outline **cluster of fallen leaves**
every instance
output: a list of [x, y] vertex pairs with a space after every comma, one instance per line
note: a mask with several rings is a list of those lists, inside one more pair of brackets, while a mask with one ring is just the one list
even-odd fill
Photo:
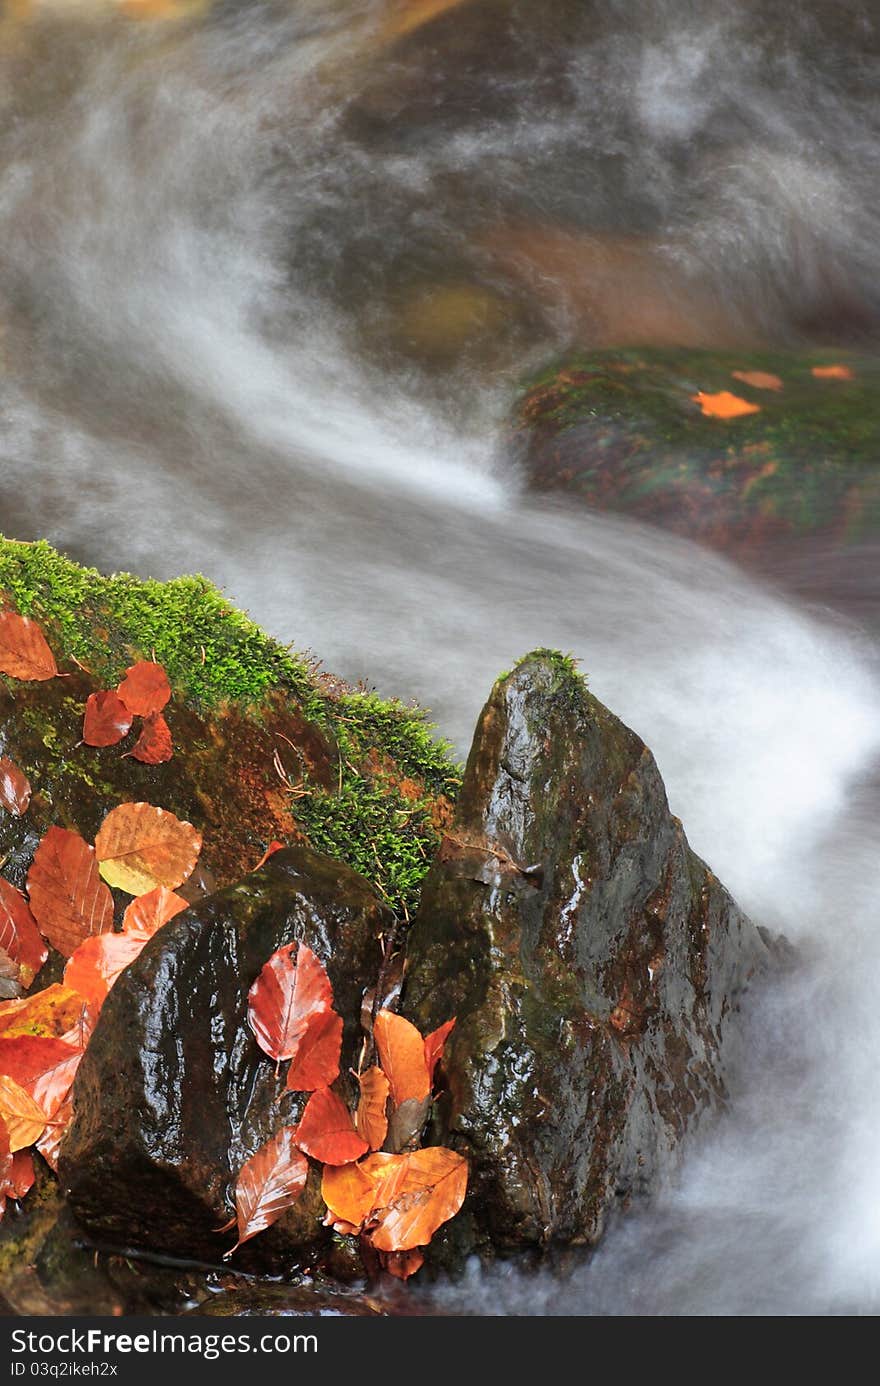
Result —
[[[70, 1091], [102, 1004], [111, 987], [155, 932], [189, 904], [174, 891], [192, 874], [202, 846], [197, 829], [165, 810], [142, 802], [121, 804], [106, 814], [93, 845], [73, 830], [51, 825], [38, 843], [23, 892], [0, 875], [0, 1091], [0, 1214], [8, 1197], [22, 1198], [34, 1181], [31, 1146], [55, 1169], [58, 1150], [72, 1115]], [[128, 732], [136, 715], [145, 719], [141, 739], [131, 753], [153, 765], [169, 757], [150, 749], [163, 739], [161, 712], [172, 692], [160, 665], [145, 661], [131, 667], [117, 690], [90, 695], [85, 711], [83, 741], [92, 746], [112, 745]], [[0, 672], [18, 680], [41, 681], [60, 676], [55, 658], [38, 623], [11, 611], [0, 612]], [[28, 812], [33, 792], [26, 774], [8, 758], [0, 759], [0, 808], [20, 818]], [[48, 957], [49, 944], [67, 959], [62, 981], [25, 996]], [[114, 904], [110, 886], [135, 897], [126, 909], [118, 933], [114, 928]]]
[[[761, 406], [738, 396], [729, 391], [723, 390], [715, 393], [699, 392], [692, 396], [693, 401], [699, 405], [704, 416], [727, 420], [760, 412]], [[755, 389], [779, 392], [784, 388], [784, 381], [778, 376], [769, 372], [737, 370], [732, 372], [733, 378]], [[811, 373], [814, 378], [822, 380], [848, 381], [854, 379], [854, 372], [849, 366], [837, 364], [811, 367]]]
[[355, 1073], [360, 1097], [353, 1112], [332, 1086], [340, 1075], [343, 1019], [334, 1009], [330, 978], [314, 952], [302, 943], [292, 943], [277, 950], [263, 967], [249, 993], [248, 1022], [262, 1051], [279, 1066], [288, 1062], [285, 1089], [310, 1094], [297, 1126], [283, 1126], [243, 1166], [236, 1181], [235, 1198], [238, 1241], [226, 1255], [277, 1220], [303, 1193], [309, 1173], [308, 1157], [323, 1166], [322, 1195], [328, 1209], [325, 1223], [341, 1233], [359, 1235], [391, 1274], [405, 1280], [423, 1264], [423, 1251], [439, 1227], [459, 1211], [467, 1188], [467, 1165], [462, 1156], [443, 1146], [417, 1147], [430, 1111], [436, 1070], [455, 1020], [451, 1020], [424, 1038], [412, 1023], [388, 1009], [379, 1010], [372, 1027], [372, 1045], [379, 1059]]

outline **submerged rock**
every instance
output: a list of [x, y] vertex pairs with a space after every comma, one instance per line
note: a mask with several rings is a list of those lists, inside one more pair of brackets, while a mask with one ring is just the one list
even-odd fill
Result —
[[[341, 1071], [344, 1079], [356, 1059], [362, 989], [376, 980], [381, 959], [380, 939], [393, 927], [393, 916], [362, 879], [345, 866], [301, 847], [276, 853], [260, 871], [175, 918], [156, 935], [111, 990], [74, 1083], [74, 1122], [62, 1149], [60, 1176], [75, 1215], [93, 1238], [118, 1247], [130, 1246], [216, 1263], [235, 1236], [216, 1231], [234, 1214], [231, 1194], [239, 1168], [284, 1122], [296, 1124], [305, 1101], [303, 1094], [287, 1094], [273, 1064], [258, 1047], [246, 1023], [248, 990], [265, 962], [278, 947], [294, 940], [305, 942], [328, 968], [337, 1009], [345, 1021]], [[319, 1175], [314, 1166], [302, 1197], [278, 1223], [236, 1252], [236, 1267], [280, 1272], [311, 1263], [320, 1255], [338, 1271], [333, 1235], [324, 1227]]]
[[[594, 508], [629, 514], [740, 554], [784, 539], [818, 535], [852, 543], [880, 533], [880, 480], [875, 443], [880, 421], [877, 364], [847, 355], [667, 350], [604, 352], [581, 356], [545, 373], [526, 392], [518, 405], [513, 426], [513, 448], [531, 486], [576, 496]], [[714, 397], [732, 395], [748, 408], [728, 418], [706, 413]]]
[[751, 976], [768, 961], [768, 946], [704, 863], [691, 852], [680, 823], [670, 812], [657, 764], [641, 740], [591, 695], [569, 661], [540, 651], [498, 682], [480, 718], [455, 819], [425, 884], [421, 907], [409, 935], [405, 1010], [426, 1032], [453, 1014], [459, 1018], [443, 1059], [447, 1091], [432, 1135], [468, 1155], [472, 1180], [465, 1211], [448, 1233], [460, 1251], [474, 1245], [503, 1250], [596, 1242], [611, 1206], [652, 1186], [682, 1140], [725, 1096], [725, 1074], [740, 998]]

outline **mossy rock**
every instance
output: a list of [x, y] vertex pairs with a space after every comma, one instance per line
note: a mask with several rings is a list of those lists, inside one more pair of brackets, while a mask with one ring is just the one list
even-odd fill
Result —
[[[9, 878], [21, 885], [39, 836], [53, 821], [93, 837], [105, 813], [124, 800], [147, 800], [190, 820], [204, 833], [203, 863], [209, 885], [228, 885], [253, 867], [271, 840], [307, 845], [345, 862], [370, 880], [395, 911], [405, 913], [415, 900], [459, 784], [458, 770], [418, 709], [351, 688], [320, 669], [315, 660], [275, 643], [201, 576], [183, 577], [164, 583], [123, 574], [107, 577], [74, 563], [44, 543], [29, 544], [0, 539], [0, 603], [40, 622], [66, 677], [44, 683], [24, 683], [0, 676], [0, 751], [21, 766], [32, 782], [35, 799], [23, 819], [0, 813], [0, 846]], [[166, 667], [174, 693], [166, 713], [177, 751], [169, 763], [151, 768], [126, 757], [136, 733], [115, 747], [96, 749], [79, 744], [84, 701], [93, 689], [115, 686], [132, 661], [153, 657]]]
[[[843, 542], [860, 542], [880, 531], [880, 469], [877, 446], [880, 423], [880, 362], [850, 355], [672, 350], [628, 350], [576, 356], [551, 368], [530, 383], [517, 405], [511, 431], [514, 450], [533, 488], [573, 494], [594, 508], [627, 513], [728, 550], [742, 551], [769, 541], [822, 534]], [[755, 410], [724, 419], [704, 412], [714, 396], [727, 392]]]

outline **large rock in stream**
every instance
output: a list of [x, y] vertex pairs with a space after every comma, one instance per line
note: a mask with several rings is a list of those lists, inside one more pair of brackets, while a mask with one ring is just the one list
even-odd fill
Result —
[[[393, 916], [364, 880], [342, 864], [302, 847], [276, 853], [259, 872], [206, 900], [162, 928], [111, 990], [77, 1076], [74, 1090], [75, 1120], [63, 1146], [59, 1173], [75, 1214], [97, 1241], [216, 1263], [234, 1238], [216, 1231], [231, 1217], [230, 1195], [240, 1166], [284, 1123], [297, 1123], [306, 1097], [285, 1092], [284, 1079], [257, 1046], [246, 1020], [248, 990], [272, 952], [293, 940], [305, 942], [328, 968], [337, 1009], [345, 1021], [341, 1070], [344, 1079], [356, 1060], [362, 991], [377, 978], [382, 955], [381, 940], [393, 928]], [[333, 1236], [324, 1226], [319, 1173], [314, 1165], [304, 1194], [277, 1224], [235, 1253], [237, 1268], [282, 1272], [322, 1257], [332, 1262]]]
[[433, 1134], [466, 1154], [471, 1164], [470, 1199], [448, 1235], [458, 1251], [473, 1245], [503, 1250], [594, 1243], [611, 1207], [653, 1186], [681, 1142], [722, 1099], [742, 991], [769, 957], [768, 945], [705, 864], [690, 850], [680, 822], [671, 814], [657, 764], [643, 742], [589, 693], [569, 660], [549, 652], [531, 656], [496, 684], [476, 730], [455, 822], [426, 881], [420, 910], [409, 937], [405, 1010], [426, 1032], [453, 1014], [459, 1018], [444, 1059], [447, 1090]]

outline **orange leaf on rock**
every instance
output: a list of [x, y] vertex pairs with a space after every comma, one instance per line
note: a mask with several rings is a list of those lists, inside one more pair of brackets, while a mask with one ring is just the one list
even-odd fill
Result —
[[278, 1062], [294, 1057], [305, 1034], [312, 1015], [331, 1010], [333, 1001], [332, 988], [325, 969], [311, 949], [300, 943], [292, 943], [277, 950], [266, 963], [250, 989], [248, 1001], [248, 1023], [259, 1045], [268, 1056]]
[[355, 1120], [356, 1128], [361, 1136], [366, 1140], [371, 1150], [379, 1150], [384, 1143], [388, 1127], [386, 1109], [390, 1091], [390, 1083], [380, 1067], [374, 1066], [359, 1075], [360, 1097]]
[[28, 876], [28, 891], [32, 911], [41, 931], [53, 946], [67, 957], [85, 938], [111, 929], [113, 924], [113, 901], [107, 886], [101, 881], [95, 851], [75, 832], [53, 826], [47, 832], [38, 846]]
[[783, 389], [783, 380], [777, 375], [761, 371], [732, 371], [732, 377], [756, 389], [779, 391]]
[[227, 1260], [240, 1245], [275, 1222], [302, 1194], [308, 1175], [308, 1163], [296, 1146], [292, 1127], [282, 1127], [280, 1131], [263, 1145], [243, 1166], [238, 1177], [235, 1194], [238, 1234], [236, 1245], [224, 1255]]
[[128, 669], [126, 675], [117, 688], [118, 695], [132, 714], [146, 718], [155, 713], [161, 712], [171, 698], [171, 689], [166, 672], [160, 664], [150, 661], [140, 661]]
[[38, 1078], [77, 1055], [79, 1051], [65, 1040], [52, 1036], [17, 1035], [11, 1038], [0, 1034], [0, 1075], [11, 1077], [29, 1092]]
[[73, 1116], [73, 1108], [69, 1095], [53, 1114], [51, 1121], [47, 1126], [43, 1134], [36, 1142], [36, 1147], [53, 1171], [57, 1172], [59, 1149], [68, 1129]]
[[132, 715], [114, 690], [104, 690], [89, 695], [85, 706], [82, 739], [85, 744], [92, 747], [104, 747], [117, 744], [129, 732], [133, 720]]
[[5, 1123], [9, 1134], [9, 1145], [12, 1153], [35, 1143], [42, 1135], [47, 1124], [46, 1115], [23, 1087], [10, 1077], [3, 1075], [0, 1079], [0, 1115]]
[[54, 1121], [58, 1112], [67, 1100], [80, 1062], [85, 1049], [70, 1047], [69, 1055], [37, 1075], [31, 1082], [21, 1084], [44, 1113], [48, 1119]]
[[48, 950], [40, 933], [31, 909], [24, 897], [13, 885], [4, 878], [0, 877], [0, 945], [20, 969], [20, 979], [23, 986], [27, 988], [48, 957]]
[[163, 715], [157, 712], [152, 714], [145, 720], [141, 734], [133, 748], [127, 754], [142, 763], [150, 765], [164, 764], [172, 758], [173, 750], [171, 731]]
[[96, 837], [95, 846], [100, 873], [108, 883], [135, 896], [148, 893], [159, 885], [174, 890], [190, 875], [195, 866], [202, 844], [201, 836], [192, 824], [178, 819], [172, 813], [147, 803], [122, 803], [107, 814]]
[[253, 869], [255, 871], [260, 870], [272, 856], [278, 851], [284, 849], [285, 844], [274, 839], [269, 845], [260, 860]]
[[394, 1277], [405, 1281], [422, 1267], [424, 1263], [424, 1254], [418, 1248], [400, 1252], [380, 1252], [380, 1261], [386, 1271]]
[[701, 391], [692, 396], [693, 400], [700, 405], [703, 415], [710, 417], [727, 420], [755, 413], [760, 411], [760, 406], [749, 402], [725, 390], [714, 394], [706, 393]]
[[843, 381], [851, 380], [855, 378], [855, 373], [850, 367], [838, 364], [823, 366], [816, 366], [812, 368], [811, 372], [814, 377], [818, 379], [823, 379]]
[[295, 1135], [296, 1143], [304, 1153], [328, 1165], [344, 1165], [356, 1160], [368, 1150], [367, 1142], [356, 1131], [351, 1114], [341, 1099], [327, 1087], [314, 1092], [307, 1103]]
[[467, 1164], [462, 1156], [444, 1147], [429, 1147], [410, 1153], [391, 1157], [379, 1180], [371, 1220], [370, 1241], [379, 1251], [405, 1251], [428, 1245], [437, 1229], [459, 1211], [466, 1193], [468, 1173]]
[[321, 1193], [328, 1210], [325, 1223], [341, 1230], [359, 1232], [373, 1209], [378, 1172], [382, 1169], [382, 1162], [393, 1157], [389, 1156], [370, 1156], [362, 1162], [342, 1165], [326, 1165], [323, 1171]]
[[30, 619], [13, 612], [0, 612], [0, 672], [22, 681], [43, 681], [56, 677], [58, 672], [56, 661], [38, 624]]
[[442, 1056], [444, 1051], [446, 1041], [454, 1028], [457, 1019], [453, 1017], [428, 1035], [425, 1039], [424, 1044], [425, 1059], [428, 1072], [429, 1082], [433, 1088], [434, 1075], [437, 1064]]
[[35, 1175], [32, 1157], [28, 1150], [22, 1149], [15, 1152], [12, 1156], [10, 1169], [3, 1186], [0, 1190], [0, 1196], [11, 1196], [18, 1200], [23, 1199], [34, 1183]]
[[18, 1035], [52, 1036], [70, 1040], [71, 1032], [80, 1020], [83, 1009], [83, 999], [74, 990], [60, 984], [54, 984], [28, 997], [0, 1003], [0, 1033], [8, 1039]]
[[384, 1009], [377, 1014], [374, 1026], [374, 1035], [382, 1068], [389, 1081], [392, 1099], [396, 1107], [410, 1098], [421, 1100], [430, 1094], [431, 1084], [425, 1057], [425, 1047], [423, 1037], [416, 1027], [399, 1015]]
[[324, 1010], [310, 1014], [305, 1031], [300, 1039], [288, 1071], [286, 1086], [291, 1091], [311, 1091], [331, 1085], [339, 1075], [343, 1027], [342, 1017], [332, 1010]]
[[19, 818], [26, 812], [30, 802], [32, 792], [29, 780], [17, 765], [9, 758], [4, 757], [0, 759], [0, 806]]
[[119, 976], [139, 955], [147, 941], [147, 936], [131, 932], [115, 933], [111, 932], [86, 939], [71, 955], [64, 970], [64, 983], [78, 992], [88, 1005], [99, 1008]]
[[127, 906], [123, 918], [122, 927], [124, 932], [138, 934], [148, 938], [179, 913], [190, 907], [186, 899], [165, 887], [160, 886], [147, 893], [136, 898]]

